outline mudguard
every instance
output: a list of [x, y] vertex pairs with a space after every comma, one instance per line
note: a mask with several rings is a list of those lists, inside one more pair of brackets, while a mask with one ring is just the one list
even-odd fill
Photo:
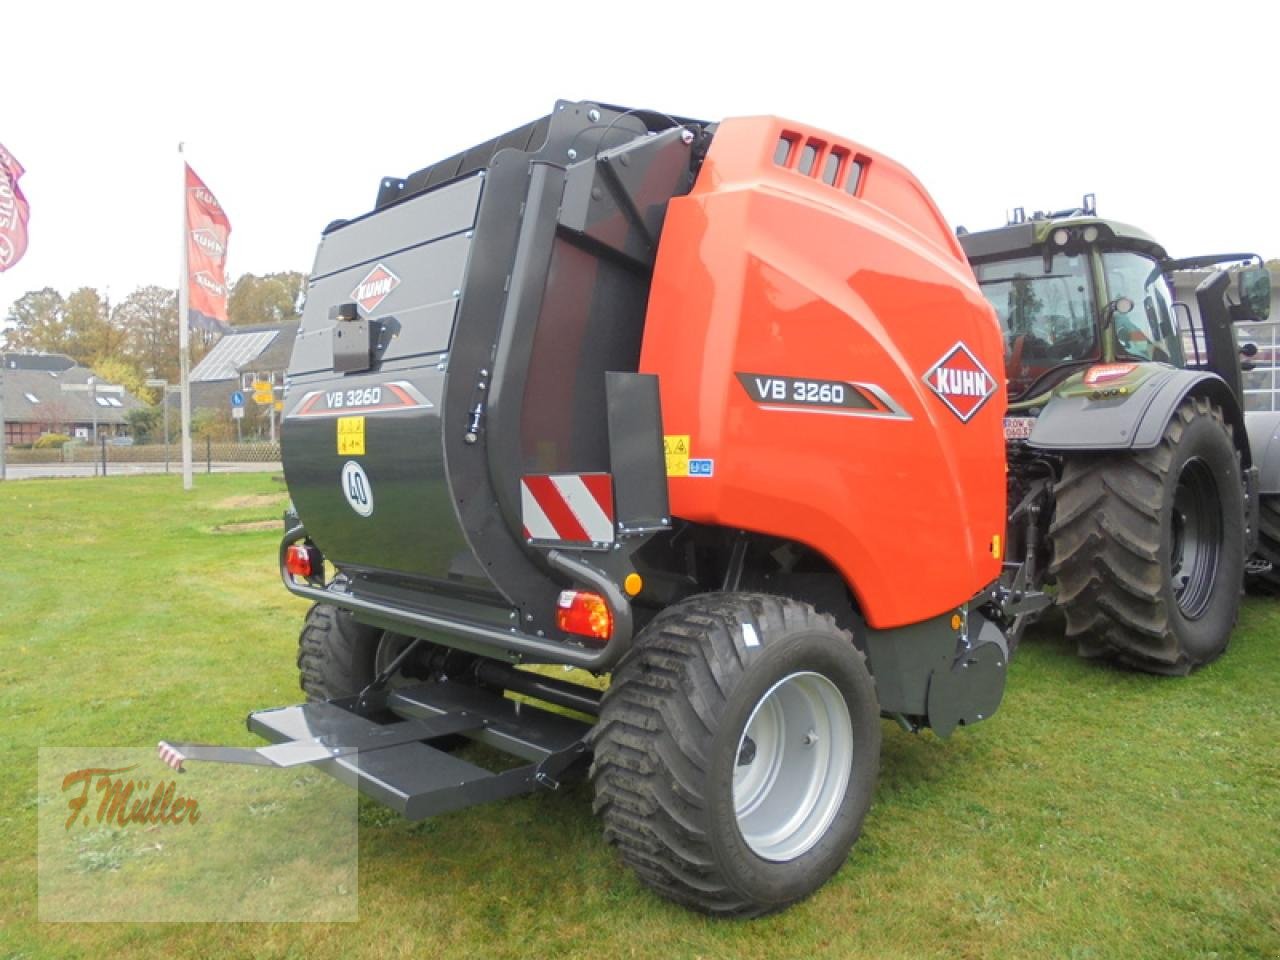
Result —
[[[1085, 394], [1055, 395], [1039, 416], [1027, 442], [1029, 447], [1052, 451], [1092, 451], [1153, 448], [1159, 443], [1165, 428], [1179, 404], [1191, 393], [1206, 396], [1221, 407], [1241, 454], [1243, 467], [1248, 468], [1253, 462], [1244, 418], [1237, 401], [1227, 384], [1217, 375], [1203, 371], [1168, 368], [1149, 376], [1127, 393], [1103, 390]], [[1280, 480], [1280, 448], [1278, 444], [1276, 476]]]
[[1253, 462], [1259, 471], [1259, 493], [1263, 495], [1280, 494], [1280, 411], [1248, 412], [1245, 416], [1245, 424], [1250, 448], [1253, 455]]

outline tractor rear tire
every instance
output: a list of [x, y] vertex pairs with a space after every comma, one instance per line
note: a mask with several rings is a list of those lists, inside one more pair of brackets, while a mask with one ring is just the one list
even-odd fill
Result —
[[1257, 593], [1272, 596], [1280, 595], [1280, 496], [1272, 494], [1260, 496], [1259, 527], [1259, 535], [1256, 553], [1257, 557], [1272, 564], [1272, 569], [1265, 573], [1255, 574], [1249, 577], [1248, 584], [1251, 590]]
[[667, 609], [650, 623], [614, 673], [592, 736], [595, 809], [603, 821], [605, 836], [645, 884], [666, 898], [712, 915], [755, 916], [778, 910], [814, 892], [845, 862], [869, 808], [878, 771], [881, 731], [875, 688], [863, 657], [833, 619], [796, 600], [757, 594], [720, 594], [695, 597]]
[[1056, 509], [1050, 532], [1055, 556], [1050, 571], [1058, 578], [1058, 603], [1065, 609], [1068, 637], [1075, 638], [1082, 657], [1107, 657], [1147, 672], [1180, 676], [1217, 658], [1225, 649], [1237, 617], [1244, 576], [1245, 515], [1240, 460], [1221, 410], [1207, 399], [1192, 397], [1180, 403], [1156, 448], [1118, 453], [1087, 454], [1068, 457], [1055, 491]]
[[348, 612], [329, 604], [316, 603], [307, 613], [299, 639], [297, 662], [300, 673], [300, 685], [309, 700], [316, 701], [355, 696], [374, 679], [377, 653], [384, 631], [355, 621]]

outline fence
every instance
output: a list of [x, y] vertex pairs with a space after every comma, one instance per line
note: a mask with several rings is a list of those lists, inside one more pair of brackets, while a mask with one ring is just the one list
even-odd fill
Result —
[[[107, 465], [129, 463], [167, 464], [172, 468], [181, 469], [181, 448], [178, 444], [118, 445], [103, 437], [97, 447], [84, 443], [69, 443], [57, 448], [39, 450], [9, 448], [6, 452], [6, 461], [11, 464], [95, 463]], [[280, 443], [260, 442], [236, 443], [193, 440], [193, 458], [197, 465], [211, 470], [213, 463], [267, 463], [280, 462]]]

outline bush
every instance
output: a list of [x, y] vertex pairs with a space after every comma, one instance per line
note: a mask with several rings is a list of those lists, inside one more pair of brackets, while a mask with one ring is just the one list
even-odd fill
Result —
[[229, 410], [219, 411], [207, 408], [195, 410], [192, 417], [191, 432], [194, 440], [202, 443], [206, 441], [219, 442], [233, 440], [236, 435], [235, 427], [232, 419]]
[[129, 425], [130, 433], [137, 443], [144, 444], [158, 442], [164, 438], [164, 412], [161, 406], [135, 408], [126, 413], [126, 419]]
[[59, 448], [64, 444], [70, 442], [72, 438], [67, 435], [59, 433], [47, 433], [40, 436], [33, 445], [33, 449], [42, 449]]

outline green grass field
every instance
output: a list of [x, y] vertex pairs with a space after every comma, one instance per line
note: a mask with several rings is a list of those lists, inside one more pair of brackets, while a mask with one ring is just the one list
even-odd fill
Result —
[[778, 916], [747, 923], [708, 920], [659, 901], [624, 870], [599, 838], [585, 786], [407, 824], [368, 803], [361, 804], [359, 922], [325, 924], [48, 924], [36, 920], [36, 769], [38, 746], [149, 746], [162, 737], [249, 744], [242, 717], [251, 709], [297, 701], [294, 644], [305, 605], [283, 591], [275, 569], [276, 530], [217, 531], [221, 525], [278, 519], [284, 497], [280, 481], [263, 475], [200, 476], [193, 494], [184, 494], [176, 477], [7, 482], [0, 491], [0, 959], [23, 957], [813, 957], [1280, 958], [1280, 601], [1247, 600], [1231, 647], [1220, 661], [1188, 679], [1159, 679], [1078, 661], [1056, 627], [1029, 638], [1013, 664], [1005, 704], [995, 718], [944, 742], [929, 733], [911, 737], [886, 722], [882, 780], [861, 840], [839, 875], [811, 899]]

